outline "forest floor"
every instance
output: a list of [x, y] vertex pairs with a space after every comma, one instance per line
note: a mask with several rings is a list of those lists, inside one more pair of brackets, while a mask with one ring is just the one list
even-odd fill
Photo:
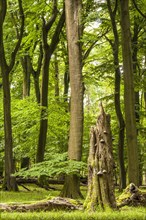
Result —
[[[141, 206], [137, 207], [131, 207], [125, 206], [120, 209], [121, 210], [115, 211], [105, 211], [107, 212], [98, 211], [94, 213], [88, 212], [83, 210], [77, 211], [50, 211], [42, 212], [44, 211], [36, 212], [1, 212], [0, 215], [0, 220], [95, 220], [146, 220], [146, 208]], [[19, 192], [5, 192], [1, 191], [0, 194], [0, 203], [4, 203], [11, 204], [20, 203], [27, 204], [46, 199], [52, 199], [50, 198], [55, 197], [59, 196], [60, 191], [62, 187], [61, 185], [50, 185], [56, 189], [54, 190], [47, 190], [40, 188], [34, 184], [24, 184], [24, 186], [28, 188], [30, 191], [26, 190], [23, 186], [19, 186]], [[86, 195], [87, 187], [85, 186], [81, 186], [81, 190], [84, 197], [85, 199]], [[120, 192], [116, 191], [116, 196], [118, 196]], [[83, 200], [79, 202], [84, 202], [84, 200]]]

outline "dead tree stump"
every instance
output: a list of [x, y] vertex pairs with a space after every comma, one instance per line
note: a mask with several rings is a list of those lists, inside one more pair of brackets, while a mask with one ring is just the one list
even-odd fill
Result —
[[97, 120], [97, 122], [96, 126], [91, 128], [90, 135], [90, 147], [88, 161], [88, 190], [86, 199], [84, 205], [86, 209], [94, 211], [99, 207], [104, 210], [104, 209], [109, 208], [116, 208], [116, 202], [114, 192], [114, 182], [113, 177], [114, 177], [113, 173], [114, 165], [112, 150], [112, 136], [110, 126], [110, 115], [105, 114], [102, 104], [100, 106], [100, 114]]

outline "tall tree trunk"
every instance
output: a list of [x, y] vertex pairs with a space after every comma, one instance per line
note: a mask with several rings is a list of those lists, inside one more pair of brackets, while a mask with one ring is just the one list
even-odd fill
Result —
[[119, 165], [120, 171], [120, 188], [123, 189], [126, 187], [126, 173], [124, 163], [124, 138], [125, 124], [121, 108], [120, 99], [120, 90], [121, 74], [119, 62], [119, 39], [116, 22], [116, 13], [118, 6], [118, 1], [116, 0], [114, 11], [112, 11], [111, 2], [110, 0], [107, 0], [107, 4], [111, 20], [114, 37], [114, 42], [109, 41], [111, 45], [113, 50], [114, 63], [115, 73], [115, 94], [114, 98], [116, 114], [118, 119], [119, 127], [119, 131], [118, 150]]
[[128, 153], [128, 177], [129, 183], [133, 182], [135, 185], [139, 186], [139, 166], [138, 156], [137, 135], [136, 124], [135, 113], [135, 109], [134, 105], [135, 105], [134, 89], [133, 70], [132, 59], [131, 44], [130, 27], [129, 6], [129, 1], [127, 0], [120, 0], [121, 16], [122, 41], [123, 64], [124, 72], [124, 100], [125, 112], [126, 132], [127, 143]]
[[[137, 72], [137, 67], [138, 63], [136, 62], [138, 62], [137, 58], [138, 48], [138, 42], [139, 26], [136, 18], [134, 18], [134, 31], [132, 41], [132, 52], [133, 50], [132, 56], [133, 66], [133, 70], [135, 81], [140, 77]], [[139, 123], [140, 121], [140, 115], [139, 110], [140, 112], [139, 94], [139, 90], [136, 89], [135, 94], [135, 112], [136, 122]]]
[[14, 172], [13, 151], [12, 129], [11, 118], [11, 105], [10, 86], [9, 75], [13, 68], [14, 67], [16, 55], [20, 46], [22, 39], [24, 27], [24, 16], [23, 12], [22, 1], [18, 0], [20, 16], [21, 18], [20, 30], [17, 42], [12, 53], [11, 54], [10, 64], [8, 65], [6, 60], [6, 56], [4, 47], [3, 32], [3, 25], [4, 23], [7, 10], [7, 2], [7, 0], [0, 1], [0, 64], [2, 76], [3, 86], [3, 96], [4, 116], [4, 122], [5, 142], [5, 173], [3, 187], [4, 190], [9, 190], [17, 191], [18, 189], [16, 182], [16, 178], [12, 176], [13, 172]]
[[[83, 93], [82, 70], [81, 47], [81, 45], [79, 41], [81, 37], [81, 4], [82, 4], [80, 0], [74, 1], [76, 0], [69, 0], [71, 1], [66, 0], [65, 2], [66, 20], [67, 32], [67, 36], [69, 56], [69, 68], [70, 76], [71, 96], [70, 123], [69, 140], [68, 153], [69, 159], [74, 160], [81, 161], [82, 149], [83, 126]], [[66, 177], [64, 187], [62, 193], [63, 196], [67, 197], [76, 198], [81, 196], [80, 190], [79, 185], [80, 187], [78, 176], [74, 175], [70, 175]]]
[[[138, 71], [138, 39], [139, 31], [141, 30], [140, 27], [138, 19], [135, 16], [134, 18], [134, 28], [132, 42], [132, 52], [133, 50], [132, 56], [133, 66], [133, 70], [135, 81], [135, 83], [140, 83], [138, 82], [140, 78], [140, 73]], [[135, 114], [137, 126], [138, 127], [139, 127], [140, 121], [140, 97], [139, 86], [135, 88]], [[142, 153], [140, 148], [139, 150], [139, 180], [139, 184], [142, 185], [142, 175], [143, 163], [142, 164], [143, 151]], [[139, 134], [139, 131], [137, 127], [137, 135]]]
[[38, 162], [42, 162], [44, 159], [44, 155], [46, 142], [47, 132], [48, 121], [47, 116], [48, 98], [48, 89], [49, 71], [50, 57], [51, 59], [49, 47], [47, 44], [44, 48], [44, 58], [42, 72], [42, 79], [41, 96], [41, 107], [42, 105], [41, 114], [40, 128], [39, 135], [38, 147], [37, 149], [36, 160], [37, 164]]
[[9, 74], [7, 68], [6, 69], [4, 68], [2, 72], [6, 73], [2, 76], [3, 80], [3, 95], [4, 117], [4, 121], [5, 139], [5, 175], [4, 179], [3, 188], [5, 190], [12, 191], [10, 190], [17, 191], [18, 189], [15, 177], [11, 176], [14, 172], [14, 165], [12, 149], [13, 149], [12, 133], [11, 114], [11, 102], [10, 91]]

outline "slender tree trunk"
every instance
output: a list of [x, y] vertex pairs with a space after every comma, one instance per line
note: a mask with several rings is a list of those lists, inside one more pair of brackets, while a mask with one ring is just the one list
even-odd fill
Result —
[[133, 70], [132, 59], [130, 30], [130, 26], [129, 7], [129, 1], [127, 0], [120, 0], [121, 14], [121, 19], [122, 39], [122, 46], [123, 58], [124, 78], [124, 101], [125, 111], [126, 131], [127, 144], [128, 152], [128, 177], [129, 183], [133, 182], [135, 185], [139, 186], [139, 167], [138, 156], [137, 135], [136, 124], [135, 113], [135, 109], [134, 104], [135, 106], [134, 91], [134, 87]]
[[35, 71], [33, 74], [34, 81], [35, 93], [37, 103], [40, 104], [40, 90], [39, 77], [41, 75], [37, 74], [36, 73]]
[[54, 59], [55, 58], [54, 62], [55, 68], [54, 67], [55, 72], [54, 76], [55, 86], [55, 96], [57, 99], [58, 102], [59, 100], [59, 70], [57, 57], [57, 53], [55, 53], [54, 57], [55, 55]]
[[118, 151], [119, 165], [120, 171], [120, 188], [123, 189], [126, 187], [126, 174], [124, 162], [124, 140], [125, 136], [124, 134], [125, 128], [125, 124], [121, 108], [120, 97], [120, 90], [121, 74], [119, 62], [119, 39], [116, 22], [116, 13], [118, 6], [118, 1], [116, 1], [115, 6], [115, 11], [112, 11], [111, 5], [111, 1], [109, 0], [107, 0], [107, 4], [111, 20], [114, 37], [114, 41], [113, 43], [110, 41], [113, 51], [114, 62], [115, 74], [115, 94], [114, 98], [116, 114], [118, 119], [119, 129]]
[[[68, 43], [69, 59], [70, 84], [71, 86], [71, 107], [70, 112], [71, 116], [70, 121], [69, 144], [68, 149], [68, 153], [69, 159], [74, 160], [81, 161], [82, 149], [83, 126], [83, 93], [82, 70], [81, 49], [81, 45], [79, 41], [81, 36], [81, 25], [80, 21], [81, 11], [81, 2], [80, 0], [74, 1], [76, 0], [69, 0], [71, 1], [66, 0], [65, 3], [66, 16], [67, 36]], [[70, 175], [66, 177], [66, 178], [63, 190], [61, 194], [64, 196], [74, 198], [80, 197], [81, 195], [79, 185], [80, 187], [78, 176], [74, 175]]]
[[36, 163], [41, 162], [44, 160], [45, 148], [47, 135], [48, 121], [48, 115], [47, 111], [48, 105], [48, 95], [49, 75], [49, 68], [51, 57], [51, 56], [55, 50], [59, 41], [59, 39], [60, 33], [63, 27], [65, 19], [65, 15], [64, 8], [53, 35], [50, 46], [48, 43], [48, 33], [52, 26], [55, 21], [57, 14], [57, 1], [55, 0], [53, 1], [54, 5], [52, 15], [52, 16], [48, 22], [47, 23], [43, 17], [43, 21], [42, 35], [43, 45], [43, 55], [44, 55], [42, 71], [42, 78], [41, 97], [41, 109], [40, 126], [39, 137], [37, 150], [36, 157]]
[[44, 156], [46, 141], [47, 134], [48, 120], [47, 112], [48, 102], [48, 89], [49, 71], [50, 57], [51, 59], [50, 53], [49, 46], [46, 45], [44, 49], [44, 57], [42, 73], [42, 79], [41, 96], [41, 107], [42, 105], [41, 114], [40, 129], [39, 134], [38, 149], [37, 147], [36, 163], [41, 162], [44, 160]]
[[3, 95], [4, 117], [4, 121], [5, 139], [5, 174], [4, 178], [3, 189], [5, 190], [12, 191], [10, 190], [17, 191], [18, 189], [16, 182], [16, 178], [11, 175], [14, 173], [14, 165], [12, 149], [13, 149], [12, 134], [11, 114], [11, 104], [10, 89], [9, 76], [7, 68], [6, 69], [4, 68], [2, 72], [4, 71], [5, 74], [3, 76]]
[[40, 95], [41, 97], [40, 92], [40, 88], [39, 79], [42, 65], [43, 55], [43, 50], [42, 45], [40, 42], [40, 47], [38, 48], [40, 48], [38, 60], [37, 70], [35, 71], [31, 62], [32, 68], [32, 73], [34, 80], [34, 84], [36, 99], [38, 104], [40, 104]]
[[25, 98], [29, 96], [30, 94], [30, 76], [32, 71], [30, 58], [29, 55], [25, 55], [21, 60], [23, 71], [23, 98]]

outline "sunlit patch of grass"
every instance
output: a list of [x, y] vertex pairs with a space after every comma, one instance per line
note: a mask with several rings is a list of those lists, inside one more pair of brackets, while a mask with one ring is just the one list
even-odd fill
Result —
[[60, 192], [57, 188], [57, 190], [46, 190], [37, 186], [34, 184], [25, 184], [25, 186], [31, 191], [28, 191], [21, 186], [19, 186], [19, 192], [13, 192], [1, 191], [0, 194], [0, 201], [1, 203], [22, 202], [24, 203], [29, 202], [27, 203], [40, 200], [54, 196], [58, 196]]
[[93, 219], [98, 220], [145, 220], [146, 218], [145, 208], [140, 207], [138, 208], [133, 208], [125, 207], [123, 210], [119, 211], [102, 212], [88, 213], [90, 212], [77, 211], [67, 212], [61, 211], [55, 212], [57, 211], [45, 212], [35, 212], [29, 213], [31, 212], [25, 213], [16, 213], [18, 212], [10, 213], [0, 213], [2, 214], [1, 217], [2, 220], [34, 220], [95, 220]]
[[[98, 211], [94, 213], [89, 212], [85, 211], [64, 211], [32, 212], [23, 213], [15, 212], [1, 212], [0, 215], [0, 220], [95, 220], [146, 220], [146, 214], [145, 207], [130, 207], [126, 206], [117, 211], [110, 211], [104, 212]], [[0, 202], [3, 203], [17, 203], [15, 202], [24, 203], [28, 203], [35, 202], [40, 200], [49, 199], [53, 197], [59, 196], [60, 192], [62, 188], [62, 185], [50, 185], [50, 186], [55, 188], [55, 190], [48, 190], [48, 191], [39, 187], [34, 184], [23, 184], [31, 191], [28, 191], [22, 187], [19, 187], [20, 192], [5, 192], [1, 191], [0, 194]], [[84, 197], [85, 199], [86, 197], [87, 187], [85, 186], [81, 186], [81, 190]], [[116, 189], [116, 196], [120, 194], [119, 193]], [[85, 200], [81, 200], [82, 203]]]

